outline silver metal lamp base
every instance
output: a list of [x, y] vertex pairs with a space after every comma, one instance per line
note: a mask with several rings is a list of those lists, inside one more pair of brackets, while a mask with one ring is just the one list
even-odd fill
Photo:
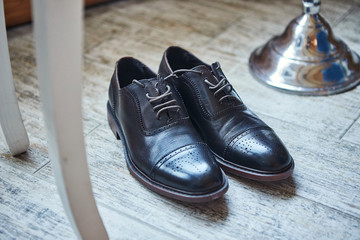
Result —
[[319, 14], [320, 6], [320, 0], [303, 0], [304, 9], [304, 13], [299, 16], [290, 22], [282, 35], [274, 37], [264, 45], [254, 50], [250, 57], [249, 62], [250, 69], [254, 77], [261, 82], [282, 91], [302, 95], [328, 95], [342, 92], [352, 88], [360, 83], [360, 57], [355, 52], [351, 51], [345, 43], [334, 36], [330, 26]]

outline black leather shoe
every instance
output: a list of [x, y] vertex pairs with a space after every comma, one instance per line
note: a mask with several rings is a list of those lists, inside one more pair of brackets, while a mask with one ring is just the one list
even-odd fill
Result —
[[211, 149], [219, 164], [227, 171], [237, 175], [256, 180], [269, 181], [281, 180], [290, 176], [294, 168], [294, 162], [292, 158], [282, 142], [272, 129], [262, 121], [246, 107], [236, 92], [228, 81], [217, 62], [211, 65], [206, 64], [184, 49], [177, 47], [170, 47], [165, 52], [160, 66], [159, 73], [162, 76], [173, 76], [169, 82], [172, 81], [177, 90], [174, 91], [179, 91], [183, 99], [190, 117], [201, 136]]
[[107, 106], [109, 124], [117, 139], [121, 137], [124, 148], [127, 165], [130, 172], [135, 178], [151, 190], [171, 198], [191, 202], [203, 202], [213, 200], [222, 196], [228, 190], [228, 182], [226, 176], [216, 162], [208, 147], [202, 140], [193, 126], [184, 107], [180, 96], [171, 83], [167, 83], [166, 79], [160, 78], [147, 67], [135, 58], [121, 58], [116, 64], [116, 68], [111, 80], [109, 91], [109, 100]]

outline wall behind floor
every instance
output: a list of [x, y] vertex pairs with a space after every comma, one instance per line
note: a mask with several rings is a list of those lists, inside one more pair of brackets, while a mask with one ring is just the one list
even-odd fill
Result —
[[[4, 7], [6, 26], [8, 27], [15, 26], [20, 24], [27, 23], [31, 21], [31, 1], [29, 0], [4, 0]], [[112, 1], [110, 0], [84, 0], [84, 2], [85, 6], [89, 6], [100, 3], [105, 2]]]

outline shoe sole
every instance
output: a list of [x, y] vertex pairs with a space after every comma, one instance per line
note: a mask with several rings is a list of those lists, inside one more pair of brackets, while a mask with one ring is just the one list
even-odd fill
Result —
[[218, 163], [225, 172], [228, 172], [235, 175], [246, 178], [259, 181], [277, 181], [285, 179], [289, 177], [293, 172], [295, 164], [292, 158], [291, 161], [291, 165], [283, 171], [279, 172], [273, 173], [258, 172], [250, 169], [238, 167], [233, 165], [226, 160], [225, 160], [212, 151], [213, 154]]
[[188, 193], [184, 191], [178, 190], [164, 185], [151, 179], [138, 168], [133, 162], [130, 155], [128, 154], [128, 150], [126, 141], [123, 135], [122, 129], [120, 124], [114, 115], [112, 111], [111, 107], [109, 103], [107, 103], [107, 116], [109, 125], [111, 129], [117, 140], [121, 140], [123, 147], [125, 155], [126, 163], [129, 171], [132, 176], [136, 178], [139, 182], [149, 189], [157, 193], [166, 197], [186, 202], [195, 203], [200, 203], [212, 201], [221, 197], [227, 192], [228, 188], [228, 182], [226, 178], [224, 173], [222, 171], [223, 177], [224, 185], [218, 190], [214, 192], [204, 194], [200, 194]]

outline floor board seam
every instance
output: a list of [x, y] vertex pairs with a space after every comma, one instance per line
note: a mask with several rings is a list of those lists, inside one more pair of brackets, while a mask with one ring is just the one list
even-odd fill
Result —
[[118, 211], [120, 210], [115, 209], [108, 205], [104, 203], [100, 202], [98, 202], [97, 205], [108, 209], [121, 215], [123, 215], [134, 220], [139, 222], [152, 228], [154, 228], [161, 232], [171, 236], [176, 239], [182, 239], [177, 236], [160, 228], [149, 223], [142, 221], [142, 220], [124, 212]]
[[342, 139], [341, 141], [346, 143], [355, 145], [360, 147], [360, 143], [356, 143], [345, 139]]
[[325, 204], [308, 198], [297, 194], [294, 195], [297, 196], [303, 199], [305, 199], [309, 201], [320, 205], [326, 208], [330, 209], [346, 216], [354, 219], [358, 221], [360, 221], [360, 216], [356, 216], [350, 213], [345, 212], [338, 209]]
[[50, 160], [48, 161], [41, 166], [32, 173], [34, 175], [46, 166], [51, 162]]
[[98, 124], [98, 125], [92, 129], [86, 134], [85, 133], [85, 138], [88, 136], [103, 124], [99, 123]]
[[340, 23], [348, 16], [352, 14], [352, 12], [354, 12], [357, 7], [355, 6], [351, 6], [350, 9], [349, 8], [346, 12], [336, 19], [335, 19], [333, 23], [332, 24], [334, 29], [339, 23]]
[[353, 121], [344, 131], [340, 136], [339, 139], [342, 140], [343, 140], [343, 138], [352, 127], [360, 118], [360, 112], [358, 115]]
[[[34, 175], [40, 171], [45, 167], [52, 161], [50, 160], [48, 161], [35, 170], [32, 174]], [[99, 127], [101, 126], [100, 122], [96, 127], [89, 131], [85, 136], [85, 138], [91, 134], [93, 132]], [[49, 182], [50, 184], [52, 183], [50, 182]], [[42, 179], [41, 177], [40, 179]]]

